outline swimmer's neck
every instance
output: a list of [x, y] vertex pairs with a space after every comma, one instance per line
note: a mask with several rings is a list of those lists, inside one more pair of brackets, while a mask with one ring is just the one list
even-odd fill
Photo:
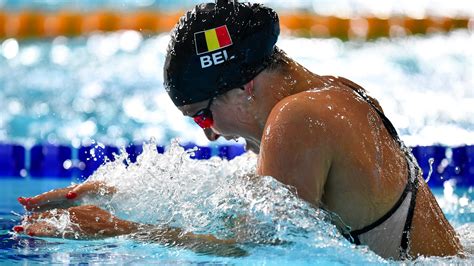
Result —
[[315, 74], [293, 60], [288, 58], [288, 61], [278, 69], [264, 71], [256, 80], [256, 84], [262, 94], [267, 100], [271, 94], [273, 101], [273, 106], [281, 100], [289, 96], [312, 89], [325, 87], [320, 75]]

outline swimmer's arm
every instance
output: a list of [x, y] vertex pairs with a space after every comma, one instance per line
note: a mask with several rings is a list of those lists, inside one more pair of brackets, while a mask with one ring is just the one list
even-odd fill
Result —
[[87, 181], [80, 184], [69, 186], [69, 187], [52, 190], [30, 198], [19, 197], [18, 200], [28, 211], [41, 212], [52, 209], [58, 208], [65, 209], [76, 205], [77, 201], [86, 196], [103, 196], [115, 194], [116, 190], [114, 187], [107, 185], [103, 182], [97, 181]]
[[[102, 209], [96, 206], [90, 205], [84, 205], [63, 209], [50, 210], [40, 213], [33, 213], [25, 218], [20, 225], [13, 228], [16, 232], [38, 237], [60, 237], [72, 239], [100, 239], [119, 236], [128, 236], [133, 239], [146, 242], [163, 244], [169, 246], [175, 246], [188, 248], [196, 252], [224, 256], [243, 256], [247, 253], [237, 246], [237, 241], [230, 239], [219, 239], [211, 235], [190, 233], [178, 228], [162, 226], [147, 225], [121, 219]], [[70, 221], [65, 225], [57, 225], [58, 221], [64, 220], [67, 217]]]
[[199, 253], [221, 256], [228, 256], [237, 257], [246, 256], [248, 252], [237, 246], [237, 241], [233, 239], [221, 239], [209, 234], [196, 234], [188, 232], [184, 232], [182, 229], [174, 227], [158, 227], [150, 225], [139, 225], [137, 231], [129, 235], [133, 239], [141, 241], [163, 244], [169, 246], [174, 246], [187, 248]]
[[299, 197], [316, 206], [320, 204], [327, 178], [332, 162], [333, 152], [331, 148], [333, 144], [328, 119], [324, 119], [325, 114], [321, 107], [316, 106], [311, 102], [307, 102], [303, 99], [298, 98], [280, 102], [272, 111], [268, 119], [261, 146], [259, 161], [257, 168], [257, 174], [263, 176], [271, 176], [283, 183], [294, 187]]

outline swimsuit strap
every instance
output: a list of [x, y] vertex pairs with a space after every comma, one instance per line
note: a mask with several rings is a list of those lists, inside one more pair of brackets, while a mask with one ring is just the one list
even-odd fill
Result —
[[402, 234], [401, 242], [400, 247], [400, 259], [409, 259], [409, 240], [412, 224], [414, 213], [416, 203], [416, 199], [418, 188], [418, 182], [419, 184], [418, 178], [419, 170], [414, 163], [410, 161], [411, 165], [411, 169], [414, 169], [415, 173], [413, 182], [408, 182], [407, 188], [409, 184], [412, 194], [408, 211], [407, 216]]
[[382, 120], [383, 123], [386, 128], [392, 137], [400, 144], [402, 143], [402, 142], [395, 128], [391, 122], [379, 108], [372, 101], [363, 88], [351, 81], [341, 77], [338, 77], [339, 80], [341, 80], [343, 84], [349, 87], [365, 100], [377, 113]]
[[351, 231], [350, 234], [352, 237], [356, 237], [361, 234], [365, 233], [373, 229], [381, 224], [391, 217], [397, 210], [403, 202], [408, 194], [409, 192], [413, 192], [413, 187], [411, 182], [408, 182], [404, 190], [398, 200], [390, 210], [384, 215], [371, 224], [366, 226], [361, 229]]
[[[422, 171], [418, 164], [416, 159], [412, 153], [411, 150], [406, 147], [404, 143], [400, 138], [395, 128], [391, 122], [386, 116], [370, 98], [362, 87], [355, 83], [347, 79], [342, 77], [337, 77], [342, 83], [350, 88], [365, 100], [377, 113], [382, 120], [385, 127], [394, 140], [399, 144], [401, 149], [406, 156], [408, 161], [410, 161], [412, 165], [415, 169], [415, 171], [422, 174]], [[412, 175], [409, 181], [414, 182], [417, 175]]]

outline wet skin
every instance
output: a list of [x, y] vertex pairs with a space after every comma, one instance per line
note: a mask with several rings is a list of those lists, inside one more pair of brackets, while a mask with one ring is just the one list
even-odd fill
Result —
[[[398, 145], [389, 134], [376, 112], [350, 88], [346, 85], [349, 80], [313, 74], [289, 58], [283, 69], [271, 71], [263, 71], [242, 89], [234, 89], [216, 98], [211, 107], [215, 121], [213, 127], [203, 131], [211, 141], [221, 136], [227, 138], [244, 137], [249, 149], [259, 154], [257, 175], [270, 175], [285, 184], [293, 186], [300, 197], [316, 207], [322, 207], [338, 215], [342, 221], [333, 221], [337, 225], [347, 224], [353, 230], [362, 228], [378, 219], [390, 210], [404, 190], [408, 178], [405, 158]], [[446, 219], [424, 180], [419, 176], [420, 186], [418, 192], [410, 237], [409, 252], [411, 256], [444, 256], [459, 254], [462, 249], [453, 229]], [[95, 226], [88, 225], [87, 229], [75, 228], [83, 238], [110, 236], [138, 232], [144, 228], [140, 225], [117, 219], [113, 231], [112, 224], [100, 223]], [[29, 203], [23, 202], [27, 209], [44, 211], [50, 207], [68, 207], [72, 199], [65, 199], [68, 189], [49, 192], [32, 199]], [[228, 245], [210, 236], [199, 236], [188, 234], [186, 239], [164, 232], [161, 241], [180, 241], [184, 243], [191, 240]], [[90, 218], [97, 214], [103, 216], [105, 211], [86, 206], [90, 212], [79, 212], [75, 209], [77, 223], [84, 221], [93, 222]], [[27, 218], [23, 232], [38, 235], [37, 231], [47, 235], [50, 230], [43, 229], [44, 225], [37, 225], [36, 220]], [[178, 107], [188, 117], [206, 106], [208, 101]], [[102, 184], [96, 184], [78, 194], [77, 199], [84, 193], [95, 193]], [[105, 236], [100, 234], [103, 227], [110, 229]], [[33, 202], [36, 206], [28, 206]], [[113, 188], [107, 190], [113, 192]]]
[[[259, 158], [257, 174], [273, 176], [281, 182], [295, 187], [299, 196], [316, 207], [320, 206], [338, 215], [344, 223], [354, 230], [360, 229], [372, 223], [388, 212], [399, 198], [407, 183], [408, 173], [405, 157], [395, 140], [391, 137], [377, 113], [346, 84], [352, 82], [341, 78], [317, 76], [292, 61], [283, 73], [264, 72], [255, 78], [253, 82], [245, 86], [245, 92], [234, 90], [216, 100], [212, 109], [215, 123], [211, 131], [205, 130], [209, 139], [213, 140], [215, 135], [242, 136], [253, 144], [253, 149], [259, 151]], [[410, 236], [409, 254], [414, 258], [420, 255], [431, 256], [445, 256], [459, 254], [462, 249], [455, 232], [444, 216], [435, 199], [422, 177], [418, 177], [420, 182]], [[203, 106], [205, 102], [179, 108], [186, 115]], [[341, 226], [341, 222], [335, 219], [334, 223]], [[252, 100], [245, 102], [252, 95]], [[376, 100], [371, 100], [379, 106]]]

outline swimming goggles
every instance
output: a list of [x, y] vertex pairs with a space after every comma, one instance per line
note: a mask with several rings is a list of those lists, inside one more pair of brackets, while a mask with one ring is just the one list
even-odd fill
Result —
[[194, 115], [192, 117], [194, 120], [201, 128], [206, 129], [211, 127], [214, 123], [212, 112], [210, 109], [212, 103], [214, 99], [214, 97], [212, 97], [209, 101], [207, 107], [200, 110]]

